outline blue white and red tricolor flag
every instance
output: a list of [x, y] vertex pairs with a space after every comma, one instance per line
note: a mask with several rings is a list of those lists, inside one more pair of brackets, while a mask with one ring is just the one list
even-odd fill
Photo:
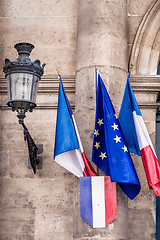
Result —
[[59, 77], [59, 91], [58, 106], [57, 115], [56, 132], [55, 139], [54, 158], [56, 162], [66, 169], [74, 174], [78, 177], [87, 176], [96, 176], [96, 173], [87, 159], [84, 153], [84, 152], [78, 131], [76, 124], [70, 104], [65, 92], [61, 78], [60, 74]]
[[151, 141], [141, 113], [137, 102], [135, 97], [130, 83], [129, 78], [130, 72], [127, 79], [127, 81], [126, 86], [122, 103], [119, 116], [119, 121], [127, 144], [130, 151], [138, 155], [141, 155], [148, 182], [150, 188], [152, 188], [155, 194], [155, 195], [160, 197], [160, 165], [157, 158], [156, 154]]
[[111, 182], [111, 181], [109, 176], [98, 176], [96, 177], [86, 177], [80, 178], [80, 202], [81, 218], [85, 220], [92, 228], [103, 228], [105, 227], [115, 219], [117, 215], [117, 210], [116, 189], [116, 183]]

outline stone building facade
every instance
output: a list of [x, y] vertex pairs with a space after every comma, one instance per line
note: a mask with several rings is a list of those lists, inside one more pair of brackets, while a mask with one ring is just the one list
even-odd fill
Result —
[[43, 167], [34, 175], [31, 169], [28, 169], [28, 156], [27, 145], [23, 138], [23, 130], [16, 116], [6, 104], [8, 100], [6, 82], [3, 71], [2, 64], [0, 70], [0, 211], [0, 240], [7, 240], [108, 240], [150, 240], [156, 239], [156, 199], [153, 191], [149, 189], [141, 158], [132, 154], [133, 161], [141, 183], [141, 190], [138, 196], [133, 200], [129, 200], [117, 186], [118, 217], [104, 229], [93, 229], [80, 218], [79, 189], [79, 179], [71, 174], [54, 162], [53, 155], [58, 95], [58, 79], [57, 70], [61, 74], [66, 92], [74, 111], [82, 142], [87, 158], [91, 159], [92, 146], [94, 127], [95, 103], [95, 81], [94, 70], [96, 65], [104, 81], [116, 112], [118, 115], [124, 91], [128, 70], [131, 70], [131, 83], [152, 141], [155, 146], [156, 120], [156, 115], [158, 107], [157, 99], [160, 91], [160, 78], [157, 74], [157, 69], [159, 62], [160, 40], [160, 0], [45, 0], [0, 0], [0, 63], [7, 57], [13, 61], [18, 57], [13, 45], [19, 42], [31, 42], [35, 47], [31, 54], [31, 60], [39, 59], [46, 63], [45, 72], [40, 82], [37, 99], [37, 106], [32, 113], [28, 113], [25, 122], [36, 144], [43, 144]]

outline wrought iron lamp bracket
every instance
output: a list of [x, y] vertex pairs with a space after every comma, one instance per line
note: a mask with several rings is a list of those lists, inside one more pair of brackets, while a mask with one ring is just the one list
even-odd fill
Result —
[[[159, 115], [160, 117], [160, 106], [159, 104], [157, 111], [157, 117]], [[159, 94], [156, 102], [160, 104], [160, 92]]]
[[37, 155], [38, 148], [35, 143], [30, 134], [27, 128], [23, 122], [21, 122], [19, 123], [23, 126], [24, 130], [24, 140], [27, 141], [29, 156], [30, 164], [33, 170], [34, 174], [36, 174], [36, 165], [37, 165], [39, 161]]

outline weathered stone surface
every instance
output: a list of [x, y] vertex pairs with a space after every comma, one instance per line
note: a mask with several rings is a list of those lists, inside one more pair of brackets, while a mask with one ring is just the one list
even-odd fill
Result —
[[[23, 127], [18, 124], [18, 120], [16, 116], [15, 115], [15, 120], [13, 117], [13, 121], [11, 124], [11, 122], [6, 124], [6, 122], [2, 122], [4, 123], [0, 126], [1, 137], [1, 141], [0, 139], [1, 144], [0, 146], [1, 150], [5, 149], [6, 150], [14, 150], [16, 147], [18, 150], [21, 145], [21, 148], [19, 149], [23, 150], [26, 148], [26, 143], [24, 142], [23, 131]], [[10, 114], [12, 114], [11, 111]], [[11, 117], [10, 120], [12, 119]]]
[[[3, 94], [2, 96], [2, 93], [0, 97], [1, 103], [1, 104], [7, 106], [8, 99], [8, 95], [7, 94]], [[5, 86], [7, 87], [7, 82], [5, 82]], [[4, 77], [5, 79], [5, 74]]]
[[[147, 122], [151, 121], [152, 123], [152, 121], [155, 122], [156, 121], [156, 117], [157, 109], [153, 109], [141, 108], [141, 112], [143, 116], [144, 121]], [[151, 133], [153, 133], [149, 131], [149, 135]], [[152, 130], [153, 132], [153, 129]]]
[[7, 151], [0, 151], [0, 178], [4, 178], [8, 176], [9, 170], [9, 152]]
[[[31, 136], [37, 145], [38, 144], [43, 144], [43, 149], [53, 151], [53, 145], [55, 136], [56, 118], [56, 111], [52, 109], [46, 110], [45, 111], [35, 109], [32, 113], [26, 113], [26, 118], [24, 121], [25, 124], [28, 129]], [[23, 128], [18, 122], [17, 114], [12, 112], [10, 108], [8, 111], [3, 111], [1, 116], [5, 122], [3, 120], [3, 122], [0, 127], [1, 135], [0, 146], [3, 151], [4, 147], [7, 150], [14, 150], [16, 146], [17, 150], [23, 150], [25, 151], [27, 148], [27, 142], [24, 141]]]
[[149, 104], [154, 103], [155, 103], [157, 99], [157, 94], [156, 94], [152, 92], [153, 93], [148, 92], [144, 92], [140, 91], [140, 92], [135, 91], [135, 95], [138, 103], [140, 104], [151, 103]]
[[33, 171], [28, 169], [28, 160], [29, 158], [27, 146], [26, 144], [26, 150], [22, 151], [24, 150], [14, 151], [16, 150], [9, 151], [9, 176], [12, 178], [17, 178], [26, 177], [27, 175], [31, 175], [29, 176], [33, 177]]
[[94, 127], [95, 123], [94, 118], [95, 113], [94, 111], [86, 110], [84, 111], [82, 111], [76, 114], [76, 120], [78, 127], [80, 131], [80, 136], [83, 143], [89, 143], [87, 142], [92, 143], [94, 134]]
[[142, 209], [146, 210], [148, 208], [150, 210], [154, 210], [155, 212], [155, 206], [156, 198], [154, 194], [153, 190], [149, 189], [147, 182], [148, 181], [144, 182], [145, 181], [141, 178], [140, 177], [141, 189], [141, 190], [138, 196], [133, 200], [128, 200], [128, 204], [129, 208], [134, 210], [135, 209]]
[[4, 180], [0, 179], [0, 209], [2, 209], [2, 199], [3, 189], [2, 191], [3, 187], [3, 181]]
[[[35, 113], [30, 116], [28, 112], [28, 114], [26, 120], [26, 126], [27, 126], [30, 133], [36, 144], [43, 144], [43, 147], [45, 151], [53, 151], [53, 146], [55, 135], [54, 137], [55, 132], [56, 122], [56, 111], [50, 110], [46, 112], [41, 112], [43, 111], [39, 110], [39, 113], [35, 111]], [[32, 125], [33, 123], [36, 124], [36, 128], [35, 125]]]
[[90, 67], [92, 68], [82, 69], [82, 70], [77, 72], [76, 78], [78, 79], [76, 82], [76, 95], [75, 100], [76, 112], [78, 112], [84, 110], [94, 110], [96, 105], [96, 101], [95, 84], [95, 69], [94, 67]]
[[[128, 44], [128, 61], [129, 61], [132, 49], [132, 44]], [[129, 68], [129, 70], [130, 70], [130, 69]]]
[[150, 6], [152, 2], [153, 1], [147, 0], [145, 2], [142, 0], [129, 0], [128, 8], [129, 14], [134, 15], [138, 16], [137, 15], [143, 16]]
[[141, 16], [132, 16], [132, 15], [128, 17], [128, 43], [131, 44], [134, 42], [135, 37], [135, 33], [136, 33], [140, 23], [141, 22], [143, 17]]
[[[16, 50], [12, 47], [18, 42], [24, 42], [22, 41], [30, 42], [35, 45], [36, 48], [32, 51], [31, 59], [37, 58], [46, 63], [45, 72], [47, 74], [56, 74], [56, 68], [60, 68], [58, 70], [65, 74], [75, 74], [76, 46], [77, 13], [77, 1], [63, 1], [46, 2], [38, 1], [27, 1], [23, 4], [12, 1], [7, 2], [7, 5], [3, 0], [1, 3], [0, 13], [1, 17], [1, 21], [0, 25], [1, 33], [0, 35], [2, 44], [0, 45], [1, 61], [6, 57], [8, 57], [13, 60], [17, 57]], [[14, 38], [10, 38], [10, 36], [13, 32], [17, 32]], [[3, 75], [1, 70], [0, 75]], [[56, 11], [52, 11], [53, 8]]]
[[[128, 220], [128, 230], [129, 228], [128, 234], [128, 238], [126, 239], [132, 240], [139, 239], [141, 235], [143, 239], [146, 240], [152, 240], [156, 239], [155, 228], [155, 222], [153, 218], [151, 210], [145, 209], [129, 209]], [[144, 223], [145, 221], [145, 226], [147, 227], [144, 227]]]
[[[159, 8], [159, 1], [156, 1], [151, 3], [148, 9], [148, 10], [143, 18], [139, 28], [137, 32], [137, 35], [135, 35], [135, 39], [131, 56], [130, 65], [132, 65], [132, 73], [136, 75], [155, 75], [159, 61], [159, 59], [158, 54], [156, 57], [155, 54], [155, 50], [153, 46], [158, 46], [159, 44], [159, 23], [160, 19]], [[153, 60], [153, 56], [155, 57], [154, 62]]]
[[[26, 115], [27, 117], [25, 121], [25, 124], [28, 129], [31, 136], [37, 145], [38, 144], [43, 144], [44, 149], [47, 150], [53, 151], [54, 133], [55, 131], [56, 113], [55, 111], [49, 110], [48, 112], [44, 113], [41, 112], [43, 111], [36, 111], [32, 114], [28, 113]], [[8, 119], [7, 120], [7, 115], [3, 115], [7, 121], [0, 125], [1, 137], [1, 141], [0, 139], [1, 144], [0, 146], [3, 151], [4, 147], [7, 150], [13, 150], [16, 148], [15, 147], [20, 150], [24, 150], [27, 149], [27, 142], [24, 141], [23, 128], [22, 126], [18, 124], [18, 118], [16, 117], [16, 113], [13, 114], [10, 109], [10, 112], [8, 112]]]
[[43, 211], [36, 211], [35, 226], [36, 229], [35, 234], [35, 240], [44, 240], [42, 239], [49, 240], [72, 240], [73, 238], [73, 220], [72, 215], [73, 217], [73, 212], [66, 209], [64, 210], [58, 209], [54, 211], [49, 211], [49, 212], [45, 210]]
[[[127, 24], [126, 7], [125, 1], [114, 2], [106, 1], [101, 1], [97, 6], [97, 2], [94, 0], [92, 1], [80, 1], [78, 6], [79, 10], [78, 15], [78, 35], [77, 44], [78, 48], [77, 55], [77, 70], [88, 67], [93, 66], [96, 58], [98, 65], [109, 65], [118, 67], [123, 69], [127, 69], [125, 64], [126, 60], [127, 47], [126, 24]], [[119, 56], [121, 56], [122, 61], [118, 61]], [[118, 21], [114, 20], [118, 17]]]
[[[8, 175], [12, 178], [22, 178], [26, 177], [33, 178], [51, 178], [62, 177], [63, 179], [63, 176], [68, 177], [66, 176], [71, 177], [69, 172], [62, 167], [53, 160], [53, 151], [51, 152], [45, 151], [41, 154], [37, 156], [42, 156], [42, 169], [37, 169], [36, 174], [35, 176], [32, 169], [28, 169], [29, 159], [28, 148], [26, 144], [26, 150], [24, 151], [18, 150], [20, 151], [9, 151], [9, 171], [7, 168]], [[6, 163], [2, 163], [1, 171], [5, 173], [6, 171], [6, 166], [5, 168]]]
[[27, 210], [29, 211], [21, 210], [2, 210], [1, 208], [0, 213], [0, 239], [3, 240], [9, 239], [16, 240], [34, 240], [34, 227], [35, 215], [35, 211], [33, 210]]
[[[5, 179], [3, 182], [3, 208], [8, 209], [23, 209], [21, 208], [28, 209], [65, 209], [67, 205], [69, 209], [68, 202], [71, 201], [72, 192], [72, 184], [71, 179], [69, 183], [66, 179], [62, 178], [48, 179], [25, 178], [17, 179]], [[70, 189], [68, 188], [68, 184], [70, 184]], [[72, 205], [69, 206], [72, 208]]]
[[76, 15], [77, 13], [77, 1], [73, 0], [69, 1], [64, 0], [58, 1], [54, 0], [52, 1], [48, 1], [44, 2], [40, 0], [32, 0], [34, 1], [27, 0], [22, 4], [21, 0], [10, 0], [6, 2], [4, 1], [6, 0], [2, 0], [0, 4], [0, 16], [3, 17], [9, 17], [13, 18], [18, 16], [19, 17], [24, 17], [29, 18], [27, 17], [50, 16], [65, 16]]

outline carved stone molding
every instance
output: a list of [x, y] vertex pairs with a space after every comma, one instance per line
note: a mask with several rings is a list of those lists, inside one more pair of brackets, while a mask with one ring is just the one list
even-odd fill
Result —
[[130, 80], [132, 87], [133, 91], [135, 92], [139, 91], [137, 92], [153, 92], [157, 93], [160, 92], [160, 75], [151, 75], [149, 76], [132, 76], [131, 75]]
[[[158, 108], [160, 105], [160, 104], [156, 102], [157, 99], [160, 92], [160, 76], [158, 75], [142, 76], [143, 75], [139, 76], [132, 76], [131, 75], [130, 80], [132, 87], [132, 88], [136, 96], [144, 96], [140, 98], [142, 99], [138, 101], [138, 105], [142, 108], [149, 108], [149, 109], [153, 108], [158, 109]], [[151, 97], [148, 97], [149, 96]]]
[[160, 0], [155, 0], [151, 5], [150, 7], [144, 16], [142, 21], [138, 29], [134, 42], [132, 49], [130, 61], [130, 69], [132, 69], [132, 74], [135, 75], [156, 75], [156, 72], [159, 61], [160, 39], [160, 29], [159, 25], [160, 19]]
[[[37, 102], [37, 106], [36, 109], [57, 109], [57, 98], [59, 86], [59, 83], [58, 76], [46, 76], [44, 75], [40, 81], [39, 84], [38, 93], [38, 97], [36, 98], [41, 98], [42, 94], [44, 96], [43, 101], [45, 102]], [[68, 95], [75, 95], [75, 76], [73, 75], [67, 76], [61, 76], [63, 81], [64, 87], [67, 94]], [[0, 95], [7, 95], [7, 85], [6, 80], [4, 77], [0, 77]], [[9, 109], [6, 103], [6, 106], [1, 99], [0, 109], [6, 110]], [[56, 100], [51, 103], [49, 101], [49, 96], [53, 96], [51, 95], [55, 95]], [[72, 109], [76, 108], [75, 107], [72, 100], [71, 105]]]
[[[40, 81], [39, 83], [38, 94], [47, 94], [56, 93], [58, 92], [59, 84], [58, 76], [43, 76]], [[69, 75], [71, 76], [62, 76], [62, 78], [65, 89], [66, 92], [75, 93], [75, 76], [73, 75]], [[7, 88], [6, 79], [4, 77], [0, 77], [0, 94], [7, 94]]]
[[[57, 100], [59, 85], [59, 81], [57, 76], [43, 76], [39, 84], [38, 94], [39, 96], [44, 95], [45, 102], [43, 102], [37, 103], [37, 105], [36, 109], [57, 109]], [[139, 94], [143, 94], [146, 99], [148, 94], [152, 94], [154, 96], [153, 99], [157, 99], [157, 97], [160, 92], [160, 76], [157, 75], [153, 76], [145, 76], [139, 75], [141, 76], [131, 76], [130, 79], [131, 84], [134, 92], [135, 92], [135, 95]], [[63, 82], [67, 95], [71, 95], [74, 100], [75, 94], [75, 77], [76, 76], [73, 75], [69, 76], [62, 76]], [[140, 107], [151, 108], [158, 108], [160, 105], [159, 103], [156, 103], [156, 100], [151, 102], [151, 101], [146, 102], [144, 98], [144, 102], [140, 102], [140, 100], [138, 103]], [[0, 77], [0, 94], [3, 95], [7, 95], [7, 86], [6, 81], [4, 77]], [[52, 104], [48, 100], [48, 96], [50, 95], [54, 95], [56, 99]], [[8, 106], [1, 102], [0, 107], [1, 110], [9, 110]], [[71, 104], [72, 109], [76, 108], [75, 107], [74, 101], [72, 101]]]

